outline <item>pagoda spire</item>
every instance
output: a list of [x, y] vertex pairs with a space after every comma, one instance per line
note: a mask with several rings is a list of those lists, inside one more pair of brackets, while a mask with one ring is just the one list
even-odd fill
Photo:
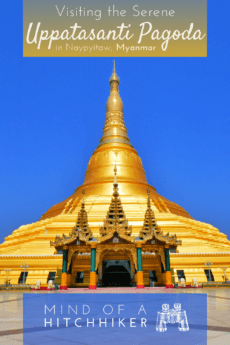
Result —
[[83, 188], [82, 193], [82, 199], [81, 208], [79, 212], [78, 213], [76, 224], [72, 229], [71, 233], [69, 233], [69, 236], [64, 235], [61, 237], [57, 235], [54, 242], [50, 242], [51, 246], [60, 247], [64, 245], [67, 245], [72, 243], [78, 239], [83, 241], [86, 242], [93, 237], [93, 235], [88, 223], [88, 219], [86, 209], [85, 211], [85, 206], [84, 197], [85, 191]]
[[80, 212], [79, 210], [77, 221], [75, 226], [72, 231], [72, 233], [76, 233], [78, 232], [80, 236], [79, 239], [83, 238], [86, 240], [87, 240], [93, 237], [90, 229], [88, 224], [88, 220], [87, 213], [85, 209], [85, 201], [84, 199], [85, 191], [83, 188], [82, 193], [82, 202]]
[[119, 82], [119, 78], [116, 73], [115, 63], [115, 59], [113, 62], [113, 72], [109, 82], [111, 86], [112, 83], [113, 85], [113, 87], [117, 88], [118, 91], [118, 87], [120, 80]]
[[148, 187], [147, 192], [148, 196], [147, 207], [149, 209], [151, 209], [151, 205], [150, 196], [150, 190]]
[[84, 208], [84, 198], [85, 190], [83, 188], [82, 193], [82, 205]]
[[100, 141], [99, 146], [110, 143], [123, 143], [131, 146], [130, 141], [127, 134], [127, 130], [125, 126], [123, 111], [123, 103], [120, 96], [119, 92], [119, 88], [120, 80], [116, 72], [115, 61], [113, 61], [113, 71], [109, 81], [110, 87], [110, 95], [107, 102], [106, 107], [106, 116], [105, 125], [103, 131], [103, 135]]
[[114, 170], [114, 180], [113, 189], [114, 191], [113, 196], [115, 197], [119, 196], [118, 190], [117, 175], [117, 168], [115, 163]]
[[125, 213], [123, 209], [121, 201], [119, 197], [117, 178], [117, 168], [115, 163], [114, 170], [114, 176], [113, 191], [113, 195], [103, 226], [99, 229], [101, 237], [107, 236], [111, 236], [114, 234], [118, 234], [123, 237], [130, 237], [132, 233], [132, 226], [128, 226], [128, 221], [126, 218]]
[[144, 223], [142, 228], [139, 234], [139, 238], [145, 241], [145, 242], [149, 240], [156, 239], [161, 242], [174, 247], [181, 245], [182, 242], [179, 240], [177, 240], [177, 236], [175, 234], [171, 235], [168, 233], [164, 235], [159, 226], [157, 225], [154, 212], [151, 207], [150, 195], [150, 191], [148, 188], [147, 191], [148, 196], [147, 203], [147, 209], [145, 213]]
[[157, 229], [158, 228], [156, 223], [155, 216], [154, 212], [151, 207], [150, 195], [150, 191], [148, 187], [147, 192], [148, 196], [147, 203], [147, 209], [145, 213], [145, 217], [143, 226], [140, 232], [139, 237], [142, 239], [146, 239], [147, 237], [151, 237], [153, 234]]
[[119, 174], [119, 180], [121, 183], [131, 181], [137, 183], [146, 184], [147, 182], [145, 172], [141, 160], [136, 151], [131, 144], [127, 134], [127, 130], [125, 125], [123, 111], [123, 104], [119, 92], [120, 80], [117, 74], [115, 63], [114, 60], [112, 74], [109, 80], [110, 90], [110, 94], [106, 106], [106, 117], [101, 140], [89, 161], [85, 175], [84, 186], [93, 185], [97, 183], [106, 182], [111, 183], [114, 179], [114, 165], [116, 163]]

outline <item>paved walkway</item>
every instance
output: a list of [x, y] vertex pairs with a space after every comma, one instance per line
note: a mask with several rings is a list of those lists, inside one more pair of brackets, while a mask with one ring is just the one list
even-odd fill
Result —
[[[155, 288], [135, 289], [137, 288], [102, 288], [95, 290], [91, 290], [83, 288], [77, 289], [70, 289], [61, 293], [65, 293], [111, 293], [179, 293], [207, 293], [208, 297], [208, 345], [230, 345], [230, 289], [221, 288], [197, 289], [196, 290], [190, 289], [179, 290], [175, 289]], [[21, 292], [0, 292], [0, 345], [23, 345], [23, 296]], [[41, 292], [32, 292], [36, 294]]]

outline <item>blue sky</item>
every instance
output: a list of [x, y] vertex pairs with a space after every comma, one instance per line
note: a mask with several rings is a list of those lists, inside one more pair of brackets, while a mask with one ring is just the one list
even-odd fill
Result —
[[[83, 181], [86, 168], [89, 159], [100, 139], [105, 117], [105, 106], [109, 91], [108, 81], [112, 70], [112, 58], [22, 58], [22, 5], [19, 1], [14, 3], [13, 10], [11, 4], [3, 3], [1, 25], [0, 70], [1, 79], [0, 88], [1, 99], [0, 104], [1, 115], [0, 138], [0, 196], [0, 242], [21, 225], [37, 221], [51, 206], [67, 198]], [[131, 141], [142, 159], [149, 183], [153, 185], [160, 194], [184, 207], [195, 219], [212, 224], [230, 237], [230, 219], [229, 204], [230, 186], [229, 182], [230, 152], [229, 130], [230, 126], [229, 111], [229, 79], [230, 75], [229, 60], [230, 56], [229, 37], [230, 24], [228, 15], [230, 8], [229, 1], [218, 1], [218, 8], [210, 0], [208, 8], [208, 58], [116, 58], [117, 71], [121, 81], [120, 90], [124, 105], [125, 121]]]

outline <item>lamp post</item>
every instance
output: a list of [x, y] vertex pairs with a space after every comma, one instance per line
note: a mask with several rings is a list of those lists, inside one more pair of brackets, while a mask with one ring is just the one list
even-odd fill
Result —
[[209, 273], [209, 282], [211, 282], [211, 274], [210, 265], [213, 265], [213, 263], [207, 260], [205, 263], [205, 265], [209, 266], [208, 267]]
[[23, 281], [24, 282], [22, 282], [24, 286], [25, 283], [25, 272], [26, 268], [29, 268], [29, 265], [26, 263], [24, 263], [19, 267], [23, 268], [24, 267]]

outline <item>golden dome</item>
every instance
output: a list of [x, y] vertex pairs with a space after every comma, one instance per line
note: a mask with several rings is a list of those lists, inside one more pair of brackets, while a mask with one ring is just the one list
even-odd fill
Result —
[[[71, 213], [75, 213], [75, 209], [80, 205], [82, 187], [85, 188], [86, 198], [91, 204], [89, 212], [89, 218], [95, 219], [95, 213], [100, 214], [99, 210], [103, 211], [101, 214], [102, 221], [109, 205], [113, 189], [114, 167], [116, 164], [117, 176], [121, 197], [127, 199], [127, 207], [131, 210], [135, 210], [137, 218], [144, 217], [144, 213], [146, 206], [146, 191], [149, 186], [150, 190], [150, 196], [157, 211], [162, 212], [171, 212], [191, 219], [189, 214], [182, 208], [174, 203], [169, 201], [157, 193], [154, 187], [148, 185], [145, 172], [141, 160], [137, 152], [131, 144], [127, 134], [127, 130], [125, 126], [122, 101], [120, 97], [118, 87], [120, 82], [116, 72], [114, 63], [113, 73], [109, 81], [110, 87], [110, 94], [106, 108], [106, 117], [102, 137], [98, 146], [89, 160], [83, 185], [77, 188], [73, 196], [53, 207], [44, 214], [41, 219], [46, 219], [57, 215], [64, 212], [66, 214]], [[94, 206], [95, 199], [99, 204], [97, 210]], [[131, 211], [131, 218], [135, 215]], [[124, 205], [127, 214], [127, 212], [126, 205]], [[95, 232], [97, 227], [95, 222]]]

